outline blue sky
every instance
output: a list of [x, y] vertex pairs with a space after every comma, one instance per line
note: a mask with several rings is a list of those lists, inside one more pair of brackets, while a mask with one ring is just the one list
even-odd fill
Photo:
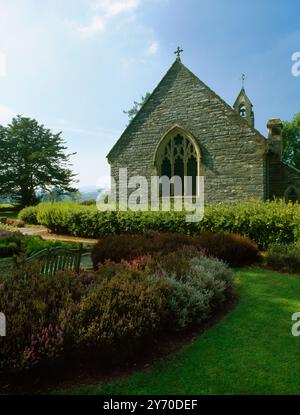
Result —
[[298, 0], [256, 0], [249, 2], [233, 0], [6, 0], [0, 0], [0, 123], [5, 124], [16, 114], [33, 117], [55, 131], [62, 131], [71, 152], [76, 151], [77, 155], [73, 157], [74, 170], [79, 173], [80, 185], [95, 185], [99, 177], [109, 173], [106, 155], [125, 127], [128, 120], [122, 111], [131, 107], [134, 100], [154, 88], [174, 61], [173, 52], [179, 44], [184, 50], [182, 62], [231, 105], [234, 101], [241, 87], [241, 73], [247, 73], [246, 91], [253, 102], [257, 128], [266, 135], [266, 123], [269, 118], [278, 117], [289, 120], [295, 112], [300, 111], [300, 77], [293, 77], [291, 72], [293, 52], [300, 51], [300, 4]]

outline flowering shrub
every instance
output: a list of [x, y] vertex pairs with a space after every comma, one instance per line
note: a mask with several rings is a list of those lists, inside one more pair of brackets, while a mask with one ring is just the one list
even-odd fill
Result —
[[19, 251], [21, 246], [21, 237], [22, 237], [21, 233], [12, 231], [10, 228], [2, 224], [1, 223], [0, 230], [0, 258], [3, 257], [8, 257], [13, 255]]
[[92, 252], [92, 258], [95, 269], [100, 262], [101, 263], [108, 259], [117, 262], [124, 260], [129, 260], [151, 254], [162, 254], [171, 252], [179, 248], [184, 245], [189, 245], [193, 244], [193, 240], [186, 235], [178, 234], [152, 232], [148, 232], [143, 235], [128, 235], [126, 234], [103, 237], [94, 248]]
[[130, 261], [122, 260], [121, 263], [123, 265], [126, 267], [126, 266], [132, 269], [139, 270], [154, 269], [155, 270], [156, 263], [150, 255], [144, 255], [146, 256], [139, 257], [134, 259]]
[[77, 310], [69, 324], [76, 328], [73, 334], [77, 347], [82, 350], [99, 353], [99, 358], [109, 355], [115, 357], [119, 356], [123, 358], [135, 350], [155, 338], [164, 325], [167, 318], [166, 296], [167, 286], [166, 282], [160, 279], [150, 280], [145, 272], [123, 267], [123, 271], [118, 271], [114, 276], [101, 282], [99, 286], [83, 297]]
[[51, 278], [39, 274], [35, 267], [31, 267], [26, 270], [26, 278], [22, 270], [16, 271], [14, 275], [0, 275], [0, 281], [2, 288], [0, 298], [0, 310], [7, 316], [7, 336], [0, 339], [0, 369], [12, 370], [29, 368], [41, 361], [57, 357], [63, 349], [61, 318], [61, 313], [81, 297], [82, 289], [82, 283], [78, 276], [69, 273], [62, 276], [58, 274]]
[[0, 339], [0, 371], [24, 370], [42, 366], [59, 358], [63, 359], [67, 356], [104, 362], [115, 362], [137, 356], [152, 347], [159, 339], [161, 334], [181, 330], [210, 316], [214, 308], [223, 302], [232, 281], [232, 274], [227, 265], [221, 261], [203, 256], [201, 251], [192, 246], [184, 246], [174, 253], [159, 253], [121, 261], [117, 263], [108, 260], [101, 264], [96, 272], [82, 272], [79, 276], [68, 271], [58, 273], [50, 278], [40, 274], [34, 266], [24, 270], [19, 270], [13, 275], [0, 275], [0, 309], [7, 317], [7, 336]]
[[187, 270], [183, 272], [174, 274], [168, 274], [166, 278], [171, 289], [168, 298], [168, 306], [171, 312], [173, 323], [178, 330], [186, 327], [193, 323], [198, 323], [209, 316], [213, 309], [224, 301], [226, 290], [232, 285], [233, 277], [232, 272], [226, 264], [221, 261], [203, 256], [200, 256], [189, 259], [189, 266]]
[[32, 334], [31, 341], [30, 345], [26, 347], [23, 353], [23, 357], [21, 363], [21, 367], [28, 369], [37, 365], [41, 362], [49, 360], [53, 360], [59, 357], [63, 354], [64, 348], [64, 327], [62, 326], [49, 324], [48, 326], [42, 329], [41, 333], [36, 334]]
[[215, 257], [224, 261], [233, 266], [243, 266], [252, 264], [258, 262], [260, 258], [259, 255], [259, 249], [256, 243], [252, 241], [248, 238], [237, 234], [229, 233], [220, 233], [204, 232], [195, 238], [195, 244], [204, 249], [207, 255]]
[[[93, 249], [92, 256], [93, 263], [95, 268], [101, 263], [108, 259], [117, 262], [124, 260], [130, 260], [150, 254], [156, 256], [169, 255], [169, 267], [175, 268], [179, 266], [176, 252], [184, 247], [187, 250], [193, 250], [194, 256], [205, 253], [206, 255], [216, 257], [226, 262], [232, 266], [241, 266], [251, 264], [259, 260], [259, 250], [256, 244], [245, 237], [239, 235], [226, 233], [215, 234], [207, 232], [195, 237], [174, 233], [167, 233], [149, 232], [143, 235], [125, 235], [127, 234], [103, 237]], [[165, 261], [168, 261], [166, 256]]]
[[168, 299], [168, 307], [170, 311], [170, 326], [177, 330], [184, 329], [192, 324], [192, 323], [199, 322], [208, 317], [210, 294], [209, 292], [204, 290], [198, 291], [190, 284], [186, 282], [185, 283], [177, 280], [174, 276], [167, 277], [167, 282], [170, 288]]

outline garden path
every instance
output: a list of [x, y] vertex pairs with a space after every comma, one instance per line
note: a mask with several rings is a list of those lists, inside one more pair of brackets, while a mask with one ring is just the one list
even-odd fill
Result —
[[48, 240], [57, 240], [69, 242], [76, 242], [86, 244], [95, 244], [98, 242], [97, 239], [86, 238], [63, 235], [52, 233], [49, 232], [47, 228], [43, 227], [25, 227], [23, 228], [19, 228], [19, 230], [23, 235], [36, 236], [41, 236], [43, 239]]

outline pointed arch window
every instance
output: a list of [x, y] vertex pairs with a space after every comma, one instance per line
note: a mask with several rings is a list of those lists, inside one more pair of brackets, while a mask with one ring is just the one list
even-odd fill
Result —
[[[156, 161], [157, 172], [160, 177], [164, 176], [171, 180], [174, 177], [178, 177], [181, 179], [182, 187], [179, 193], [181, 194], [176, 194], [176, 188], [172, 183], [169, 189], [167, 191], [172, 196], [197, 196], [197, 175], [199, 177], [200, 157], [195, 145], [184, 133], [177, 133], [162, 141], [157, 152]], [[167, 195], [163, 195], [163, 187], [162, 185], [160, 193], [162, 197]], [[192, 179], [188, 179], [189, 176]]]

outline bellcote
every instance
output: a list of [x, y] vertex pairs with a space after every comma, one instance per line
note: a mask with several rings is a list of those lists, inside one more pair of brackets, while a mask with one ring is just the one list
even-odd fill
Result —
[[254, 127], [255, 121], [254, 117], [253, 106], [245, 91], [244, 87], [243, 87], [240, 92], [233, 106], [233, 107], [239, 114], [242, 118], [246, 119], [250, 126]]

